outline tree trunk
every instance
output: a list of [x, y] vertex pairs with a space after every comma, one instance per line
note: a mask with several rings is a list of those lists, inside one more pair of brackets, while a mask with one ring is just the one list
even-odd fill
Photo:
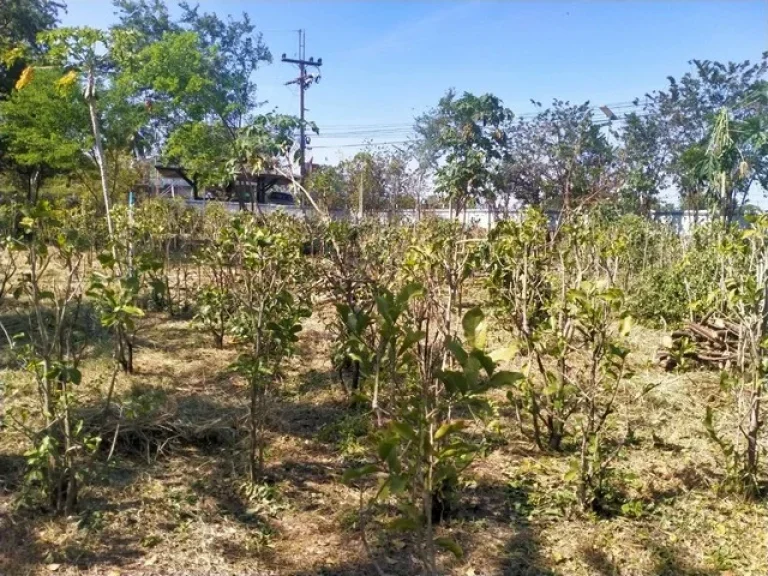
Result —
[[255, 381], [251, 382], [250, 399], [250, 441], [249, 464], [249, 473], [251, 484], [255, 484], [259, 473], [256, 455], [258, 441], [257, 426], [257, 383]]
[[40, 180], [40, 176], [41, 172], [39, 168], [35, 168], [33, 172], [30, 176], [28, 180], [28, 188], [27, 199], [29, 205], [33, 205], [36, 203], [38, 194]]
[[94, 149], [99, 170], [104, 203], [105, 207], [107, 224], [110, 241], [113, 237], [113, 229], [110, 211], [109, 188], [106, 167], [106, 160], [103, 148], [100, 124], [96, 107], [95, 84], [95, 80], [92, 69], [88, 74], [88, 82], [86, 90], [86, 100], [88, 104], [94, 139]]
[[361, 222], [363, 218], [364, 214], [364, 183], [363, 174], [361, 174], [359, 185], [358, 206], [358, 221]]
[[747, 443], [747, 471], [750, 476], [754, 477], [757, 475], [759, 450], [758, 449], [758, 441], [760, 426], [760, 409], [761, 397], [760, 390], [762, 383], [758, 376], [751, 394], [749, 414], [749, 421], [746, 433]]

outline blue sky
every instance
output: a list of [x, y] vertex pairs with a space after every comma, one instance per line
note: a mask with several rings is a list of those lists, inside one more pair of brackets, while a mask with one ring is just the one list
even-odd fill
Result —
[[[297, 28], [306, 29], [306, 56], [323, 57], [322, 81], [307, 94], [308, 119], [317, 122], [322, 136], [313, 138], [315, 160], [320, 162], [353, 155], [370, 133], [339, 137], [366, 125], [382, 130], [372, 138], [375, 143], [406, 140], [408, 125], [416, 115], [435, 105], [448, 88], [478, 93], [493, 92], [517, 113], [530, 112], [530, 98], [547, 103], [556, 97], [574, 102], [589, 100], [594, 104], [625, 102], [654, 89], [663, 88], [668, 75], [679, 76], [690, 68], [687, 63], [691, 58], [721, 60], [756, 60], [768, 47], [768, 4], [767, 0], [678, 1], [490, 2], [433, 1], [429, 2], [362, 1], [286, 1], [200, 0], [201, 9], [222, 15], [248, 12], [262, 34], [276, 61], [256, 74], [260, 99], [286, 113], [298, 113], [298, 92], [283, 83], [296, 75], [296, 69], [279, 62], [281, 53], [297, 53]], [[106, 27], [114, 21], [114, 9], [109, 0], [69, 0], [64, 24]]]

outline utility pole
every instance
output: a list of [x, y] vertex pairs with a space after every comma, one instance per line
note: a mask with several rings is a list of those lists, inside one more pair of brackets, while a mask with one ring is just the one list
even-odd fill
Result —
[[[306, 162], [305, 158], [307, 141], [305, 117], [305, 91], [314, 83], [319, 82], [320, 76], [319, 69], [322, 65], [322, 58], [315, 59], [311, 57], [307, 61], [305, 57], [305, 35], [304, 30], [299, 30], [299, 51], [297, 59], [286, 58], [286, 54], [282, 54], [282, 62], [292, 64], [298, 65], [299, 69], [299, 77], [286, 83], [285, 85], [298, 84], [300, 92], [300, 173], [302, 184], [306, 175]], [[307, 74], [307, 67], [313, 67], [317, 68], [317, 74]]]

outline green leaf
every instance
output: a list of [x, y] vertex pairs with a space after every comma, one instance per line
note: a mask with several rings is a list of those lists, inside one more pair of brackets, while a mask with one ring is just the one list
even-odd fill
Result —
[[[496, 367], [495, 362], [486, 354], [482, 350], [475, 348], [470, 353], [470, 358], [476, 360], [479, 364], [485, 371], [488, 376], [492, 375]], [[466, 368], [470, 368], [470, 364], [468, 361]]]
[[111, 253], [105, 252], [98, 255], [97, 259], [103, 268], [110, 268], [114, 266], [115, 260]]
[[446, 347], [451, 353], [461, 366], [465, 365], [467, 361], [468, 355], [462, 346], [460, 342], [453, 338], [448, 338], [446, 341]]
[[413, 441], [416, 440], [417, 435], [413, 428], [408, 424], [404, 422], [392, 421], [390, 425], [394, 432], [400, 437], [404, 439]]
[[135, 306], [130, 305], [122, 306], [122, 310], [126, 313], [132, 316], [143, 317], [145, 313], [141, 309]]
[[390, 474], [389, 480], [390, 492], [393, 494], [399, 494], [405, 491], [407, 487], [407, 482], [408, 478], [405, 476], [397, 474]]
[[564, 476], [564, 480], [567, 482], [574, 482], [579, 477], [579, 473], [578, 470], [569, 470]]
[[462, 320], [462, 325], [466, 341], [474, 348], [484, 349], [486, 341], [486, 326], [485, 315], [479, 307], [474, 307], [465, 314]]
[[434, 540], [434, 543], [441, 548], [450, 552], [458, 559], [462, 558], [464, 554], [463, 550], [460, 546], [454, 539], [446, 537], [439, 537]]
[[498, 371], [490, 379], [487, 386], [489, 389], [494, 388], [499, 388], [499, 387], [515, 385], [516, 383], [525, 379], [525, 377], [521, 372], [505, 371]]
[[474, 455], [478, 450], [478, 446], [459, 441], [455, 441], [449, 445], [449, 446], [438, 453], [438, 459], [445, 459], [453, 457], [456, 458], [461, 458], [470, 455]]
[[542, 393], [546, 396], [551, 396], [557, 393], [560, 388], [560, 384], [556, 381], [552, 380], [543, 388]]
[[569, 464], [569, 468], [564, 476], [564, 480], [568, 482], [574, 482], [579, 478], [580, 474], [580, 466], [578, 460], [571, 460]]
[[420, 283], [412, 282], [405, 285], [397, 295], [397, 301], [401, 306], [408, 303], [413, 297], [423, 295], [424, 293], [424, 288]]
[[363, 466], [349, 469], [345, 471], [342, 477], [342, 482], [347, 484], [364, 476], [366, 476], [376, 472], [378, 470], [375, 464], [368, 464]]
[[413, 331], [409, 329], [398, 351], [398, 355], [402, 355], [405, 351], [409, 350], [412, 346], [421, 340], [425, 335], [425, 333], [421, 331]]
[[67, 370], [67, 376], [69, 381], [76, 385], [80, 384], [82, 379], [82, 375], [79, 369], [72, 367]]
[[632, 316], [626, 315], [622, 320], [620, 326], [620, 332], [621, 336], [626, 337], [629, 333], [633, 325], [633, 320]]
[[387, 320], [391, 321], [393, 317], [392, 314], [392, 298], [391, 293], [385, 292], [375, 298], [376, 308], [380, 315]]
[[461, 420], [456, 420], [458, 421], [447, 422], [442, 425], [433, 436], [435, 441], [439, 440], [444, 437], [457, 431], [464, 429], [466, 426], [465, 422]]
[[390, 493], [390, 483], [391, 477], [383, 477], [379, 479], [379, 486], [374, 498], [377, 500], [385, 500], [389, 497]]
[[509, 345], [509, 346], [492, 351], [489, 356], [493, 361], [497, 363], [510, 361], [514, 358], [518, 351], [518, 348], [514, 345]]
[[442, 371], [437, 374], [437, 379], [444, 384], [448, 392], [452, 394], [456, 394], [460, 392], [465, 393], [467, 392], [468, 387], [466, 378], [463, 372], [451, 371]]
[[381, 460], [389, 463], [392, 457], [395, 453], [397, 443], [396, 439], [392, 438], [384, 438], [379, 442], [378, 447], [378, 455]]

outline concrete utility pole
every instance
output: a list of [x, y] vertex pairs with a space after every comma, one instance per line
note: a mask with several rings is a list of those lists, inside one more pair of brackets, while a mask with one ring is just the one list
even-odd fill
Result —
[[[322, 58], [319, 58], [315, 61], [311, 56], [308, 61], [305, 58], [305, 35], [304, 30], [299, 30], [299, 53], [297, 59], [286, 58], [286, 54], [282, 54], [282, 62], [299, 65], [299, 77], [286, 83], [285, 85], [298, 84], [300, 92], [300, 172], [302, 185], [306, 174], [306, 163], [305, 159], [307, 142], [305, 116], [305, 91], [314, 83], [319, 82], [320, 76], [319, 69], [322, 65]], [[307, 66], [318, 68], [316, 74], [307, 74]]]

